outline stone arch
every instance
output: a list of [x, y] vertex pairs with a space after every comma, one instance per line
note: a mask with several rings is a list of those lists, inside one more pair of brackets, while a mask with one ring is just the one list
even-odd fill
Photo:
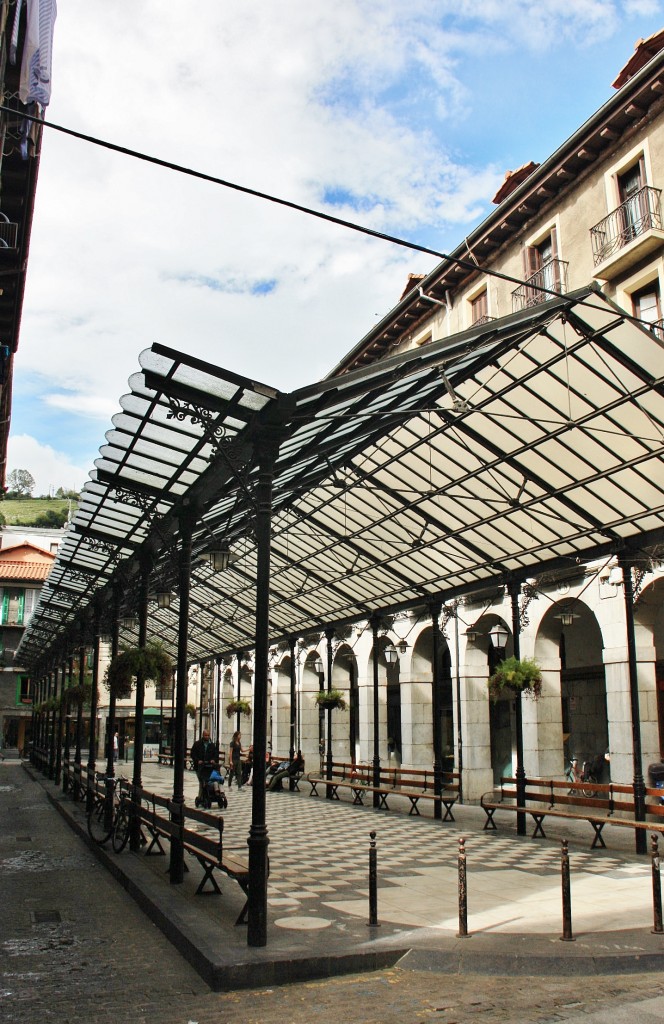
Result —
[[335, 653], [332, 669], [332, 688], [340, 690], [344, 695], [347, 706], [345, 712], [339, 709], [332, 711], [332, 750], [334, 759], [358, 761], [360, 749], [358, 683], [358, 670], [355, 655], [349, 644], [343, 642]]

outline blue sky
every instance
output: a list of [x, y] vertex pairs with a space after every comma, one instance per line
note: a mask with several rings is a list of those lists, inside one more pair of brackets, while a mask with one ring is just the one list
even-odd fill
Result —
[[[52, 100], [46, 118], [68, 127], [444, 250], [454, 247], [491, 208], [490, 200], [509, 168], [544, 159], [610, 96], [613, 79], [637, 41], [664, 26], [661, 0], [414, 0], [407, 6], [393, 0], [242, 0], [198, 0], [195, 21], [162, 0], [71, 0], [61, 5], [55, 27]], [[399, 298], [408, 273], [429, 271], [435, 261], [247, 197], [45, 131], [15, 385], [8, 468], [27, 468], [37, 480], [37, 492], [83, 484], [143, 349], [157, 340], [288, 391], [324, 375]]]

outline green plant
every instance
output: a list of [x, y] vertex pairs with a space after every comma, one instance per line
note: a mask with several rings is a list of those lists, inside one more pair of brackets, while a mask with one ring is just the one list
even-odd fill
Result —
[[142, 674], [144, 681], [151, 680], [158, 687], [165, 689], [170, 682], [173, 665], [171, 658], [159, 643], [151, 642], [142, 648], [136, 647], [127, 648], [116, 655], [107, 669], [106, 682], [112, 694], [117, 698], [121, 699], [129, 697], [138, 675]]
[[319, 707], [326, 708], [337, 708], [345, 711], [347, 705], [343, 693], [337, 689], [332, 689], [328, 691], [324, 690], [318, 691], [314, 698], [315, 702]]
[[78, 684], [67, 689], [65, 692], [66, 699], [71, 703], [76, 702], [81, 699], [83, 704], [89, 706], [91, 702], [92, 690], [92, 686], [90, 681], [85, 681], [81, 684]]
[[246, 717], [251, 716], [251, 707], [249, 701], [242, 699], [230, 701], [226, 708], [226, 714], [229, 719], [238, 713]]
[[497, 701], [502, 694], [521, 692], [531, 699], [536, 699], [541, 695], [542, 679], [541, 669], [535, 660], [526, 658], [520, 659], [512, 656], [499, 663], [488, 681], [488, 687], [490, 696], [493, 701]]
[[195, 719], [196, 714], [196, 710], [195, 705], [191, 703], [187, 703], [185, 709], [187, 714], [191, 719]]

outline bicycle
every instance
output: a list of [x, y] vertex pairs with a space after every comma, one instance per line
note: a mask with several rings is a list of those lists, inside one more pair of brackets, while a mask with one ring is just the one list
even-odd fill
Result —
[[125, 847], [129, 839], [131, 827], [132, 805], [130, 790], [126, 787], [121, 787], [120, 795], [113, 822], [112, 837], [111, 836], [112, 846], [115, 853], [120, 853]]
[[568, 795], [577, 795], [578, 791], [575, 785], [582, 781], [582, 772], [579, 770], [577, 758], [571, 758], [565, 773], [565, 777], [571, 785], [571, 787], [568, 792]]
[[[112, 839], [114, 851], [116, 847], [116, 831], [120, 829], [117, 843], [121, 842], [125, 829], [125, 814], [128, 818], [128, 811], [125, 805], [128, 801], [128, 784], [129, 780], [122, 776], [107, 779], [104, 775], [97, 773], [96, 780], [111, 784], [111, 797], [113, 804], [109, 820], [107, 804], [107, 792], [95, 791], [93, 804], [87, 816], [87, 824], [88, 832], [93, 841], [99, 845], [104, 845], [108, 840]], [[128, 824], [126, 830], [126, 836], [116, 852], [120, 852], [126, 844], [128, 836]], [[116, 795], [120, 786], [120, 797]]]

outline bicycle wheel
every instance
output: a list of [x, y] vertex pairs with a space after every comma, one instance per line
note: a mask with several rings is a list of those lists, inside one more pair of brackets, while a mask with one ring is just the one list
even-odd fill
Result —
[[87, 817], [87, 826], [89, 835], [97, 844], [102, 845], [107, 842], [111, 835], [112, 827], [107, 827], [105, 823], [105, 801], [101, 798], [96, 798], [92, 808]]
[[114, 824], [112, 839], [112, 844], [113, 850], [117, 853], [121, 853], [128, 841], [130, 832], [130, 816], [128, 807], [126, 802], [122, 802], [119, 806]]

